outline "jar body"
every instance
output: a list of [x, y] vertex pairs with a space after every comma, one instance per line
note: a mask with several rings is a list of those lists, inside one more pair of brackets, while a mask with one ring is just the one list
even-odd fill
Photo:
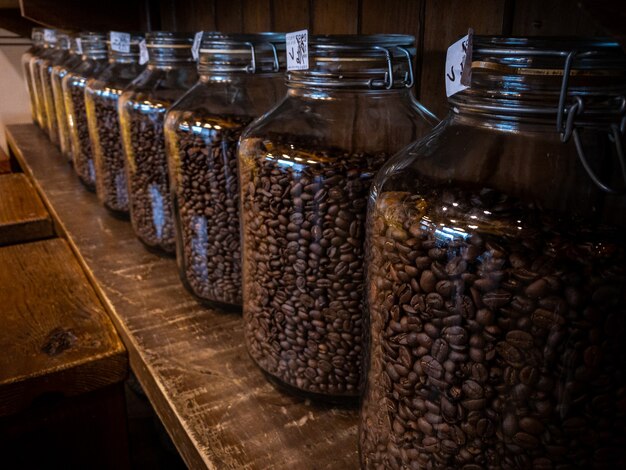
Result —
[[59, 129], [57, 113], [55, 108], [55, 104], [52, 87], [52, 71], [53, 67], [66, 61], [69, 57], [69, 51], [65, 50], [57, 49], [41, 60], [38, 72], [39, 74], [46, 116], [48, 136], [52, 143], [58, 146], [60, 145], [59, 138]]
[[45, 101], [42, 84], [39, 71], [41, 62], [52, 50], [48, 48], [42, 48], [41, 52], [31, 57], [28, 65], [33, 87], [35, 97], [36, 113], [36, 120], [39, 127], [45, 132], [47, 132], [47, 118], [45, 106]]
[[[560, 468], [622, 468], [624, 464], [624, 376], [626, 352], [622, 338], [626, 308], [626, 279], [623, 236], [624, 216], [604, 209], [621, 204], [595, 187], [579, 162], [573, 143], [562, 144], [552, 124], [514, 124], [491, 119], [452, 115], [429, 136], [400, 153], [382, 169], [374, 184], [368, 215], [368, 300], [370, 341], [367, 384], [361, 413], [360, 434], [361, 465], [365, 468]], [[608, 136], [591, 132], [584, 143], [589, 155], [607, 163]]]
[[229, 308], [241, 308], [241, 262], [239, 208], [239, 190], [236, 151], [241, 132], [255, 118], [272, 107], [284, 95], [283, 74], [259, 74], [232, 73], [213, 77], [205, 76], [168, 112], [165, 128], [176, 229], [177, 258], [181, 279], [190, 292], [203, 301]]
[[36, 93], [30, 66], [30, 62], [36, 54], [40, 51], [40, 47], [32, 46], [21, 56], [21, 63], [26, 83], [29, 98], [30, 110], [32, 119], [35, 124], [38, 124], [37, 112], [38, 106]]
[[88, 82], [85, 92], [85, 101], [91, 142], [95, 164], [96, 190], [100, 202], [113, 213], [122, 214], [128, 214], [128, 192], [125, 168], [125, 161], [118, 112], [118, 102], [123, 89], [135, 78], [140, 74], [144, 67], [140, 65], [135, 61], [120, 63], [112, 62], [95, 78]]
[[169, 185], [169, 178], [163, 128], [166, 110], [189, 89], [198, 79], [194, 62], [186, 62], [175, 66], [159, 66], [151, 64], [133, 81], [120, 97], [119, 108], [121, 128], [126, 160], [126, 172], [128, 181], [131, 222], [138, 238], [149, 248], [153, 248], [172, 255], [175, 251], [174, 225]]
[[386, 91], [305, 89], [292, 88], [285, 99], [270, 113], [254, 123], [240, 139], [239, 164], [242, 207], [244, 326], [247, 347], [253, 359], [270, 378], [299, 392], [322, 397], [353, 397], [358, 396], [362, 332], [363, 244], [366, 201], [371, 179], [390, 154], [397, 151], [418, 135], [418, 124], [423, 122], [418, 105], [412, 98], [408, 89]]
[[82, 61], [81, 56], [77, 54], [71, 54], [63, 63], [52, 67], [51, 76], [51, 85], [58, 130], [58, 139], [61, 152], [67, 159], [72, 164], [72, 159], [71, 142], [69, 130], [67, 110], [63, 94], [62, 81], [68, 72], [79, 66]]
[[87, 58], [77, 67], [68, 73], [62, 80], [63, 95], [68, 116], [68, 127], [74, 168], [84, 186], [91, 191], [95, 191], [95, 166], [92, 146], [90, 141], [85, 103], [85, 88], [88, 80], [99, 74], [107, 65], [107, 59], [95, 59]]

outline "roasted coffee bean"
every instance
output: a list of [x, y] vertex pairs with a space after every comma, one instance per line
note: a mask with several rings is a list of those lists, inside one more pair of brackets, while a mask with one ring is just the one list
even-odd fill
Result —
[[91, 134], [98, 140], [92, 139], [96, 171], [95, 175], [97, 192], [99, 200], [109, 209], [116, 212], [128, 213], [128, 192], [125, 169], [125, 164], [117, 105], [118, 101], [118, 94], [110, 93], [105, 96], [97, 92], [92, 94], [90, 115], [92, 114]]
[[136, 103], [128, 101], [124, 112], [123, 125], [128, 134], [124, 141], [128, 182], [131, 221], [136, 235], [148, 247], [155, 248], [167, 253], [174, 253], [175, 249], [174, 226], [170, 193], [169, 179], [163, 129], [163, 122], [166, 108], [160, 104], [150, 105], [143, 102]]
[[[238, 140], [242, 130], [252, 119], [248, 117], [226, 116], [206, 116], [194, 115], [193, 122], [180, 121], [174, 133], [166, 135], [169, 149], [176, 149], [177, 155], [170, 155], [171, 163], [170, 174], [176, 221], [176, 230], [179, 246], [181, 276], [192, 293], [206, 301], [241, 307], [241, 259], [239, 213], [239, 188], [236, 153]], [[293, 264], [295, 272], [304, 273], [307, 269], [307, 261], [300, 259]], [[296, 277], [295, 282], [297, 288], [305, 290], [307, 280], [303, 277]], [[313, 243], [309, 248], [315, 254], [322, 255], [321, 245]], [[274, 230], [281, 227], [280, 219], [276, 216]], [[285, 214], [279, 214], [283, 221], [282, 226], [288, 225]], [[292, 188], [292, 191], [301, 192], [301, 188]]]
[[[528, 223], [523, 238], [496, 235], [490, 226], [486, 232], [452, 240], [441, 237], [442, 226], [452, 217], [457, 228], [468, 214], [503, 211], [498, 230], [515, 235], [520, 215], [512, 219], [510, 232], [506, 227], [507, 215], [518, 210], [514, 203], [493, 195], [500, 210], [488, 205], [484, 195], [457, 197], [451, 192], [433, 196], [425, 218], [427, 194], [416, 196], [392, 192], [379, 194], [370, 222], [369, 263], [370, 356], [368, 380], [362, 411], [361, 448], [373, 468], [386, 468], [387, 445], [392, 442], [400, 455], [393, 468], [588, 468], [624, 468], [626, 460], [624, 393], [626, 386], [626, 352], [623, 337], [626, 308], [626, 266], [621, 234], [593, 234], [591, 242], [556, 230], [564, 227], [547, 218], [534, 228]], [[403, 403], [417, 419], [414, 426], [400, 435], [392, 425], [396, 413], [379, 407], [386, 399], [394, 409]], [[415, 333], [414, 347], [405, 347], [400, 360], [394, 327], [401, 329], [405, 318], [418, 319], [420, 327]], [[412, 387], [405, 387], [404, 369], [396, 369], [412, 361]], [[416, 271], [403, 269], [407, 252], [409, 246]], [[455, 208], [452, 201], [475, 201]], [[603, 246], [603, 253], [590, 250], [590, 246]], [[413, 310], [402, 308], [408, 298]], [[393, 370], [390, 376], [385, 372], [390, 364]]]
[[[358, 396], [361, 374], [363, 267], [366, 206], [371, 179], [386, 159], [386, 154], [346, 154], [336, 149], [323, 150], [321, 143], [310, 141], [301, 143], [250, 139], [243, 138], [239, 152], [241, 193], [245, 303], [243, 307], [246, 343], [251, 356], [263, 370], [283, 383], [306, 392], [329, 396]], [[394, 267], [398, 282], [407, 281], [396, 292], [398, 303], [390, 314], [398, 319], [389, 323], [389, 345], [414, 347], [424, 342], [416, 335], [422, 332], [421, 320], [414, 317], [418, 307], [409, 280], [417, 274], [417, 268], [406, 270], [402, 267], [414, 263], [408, 258], [412, 248], [404, 243], [411, 235], [403, 227], [388, 227], [389, 248], [399, 251]], [[311, 339], [311, 327], [297, 315], [309, 315], [310, 309], [299, 301], [299, 292], [306, 292], [315, 298], [324, 297], [329, 301], [314, 324], [318, 349], [312, 359], [343, 359], [341, 366], [310, 380], [298, 362], [304, 360], [304, 353], [299, 343]], [[409, 348], [400, 356], [396, 349], [396, 360], [386, 374], [398, 395], [409, 396], [417, 379], [415, 369], [421, 370]], [[281, 294], [283, 304], [290, 305], [295, 312], [280, 319], [275, 306], [266, 300], [268, 296], [273, 299]], [[293, 351], [297, 357], [292, 366], [284, 363], [284, 356]], [[293, 320], [298, 323], [290, 336], [286, 335], [287, 324]], [[271, 227], [281, 216], [290, 222]], [[288, 242], [296, 242], [291, 251]], [[310, 151], [319, 145], [320, 151]]]
[[70, 103], [72, 107], [71, 112], [70, 139], [72, 151], [74, 168], [82, 183], [91, 191], [95, 191], [96, 187], [95, 167], [87, 120], [84, 89], [86, 81], [75, 78], [68, 83]]

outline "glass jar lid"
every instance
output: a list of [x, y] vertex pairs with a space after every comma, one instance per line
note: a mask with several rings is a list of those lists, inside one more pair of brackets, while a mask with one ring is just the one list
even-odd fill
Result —
[[71, 41], [70, 34], [66, 32], [58, 32], [57, 35], [57, 43], [56, 45], [57, 49], [61, 50], [66, 51], [70, 50], [70, 45]]
[[224, 34], [212, 32], [204, 32], [199, 53], [198, 69], [199, 73], [218, 72], [271, 73], [276, 73], [285, 68], [285, 35], [282, 33]]
[[144, 37], [142, 33], [132, 32], [130, 33], [129, 51], [125, 52], [112, 49], [111, 44], [110, 34], [106, 41], [107, 50], [109, 59], [114, 61], [135, 62], [139, 60], [140, 48], [140, 44]]
[[146, 33], [145, 39], [149, 54], [149, 64], [155, 64], [177, 62], [195, 62], [191, 49], [193, 44], [194, 37], [194, 33], [184, 32], [156, 31]]
[[310, 36], [308, 46], [309, 70], [287, 71], [287, 85], [293, 87], [316, 87], [382, 89], [411, 88], [414, 82], [414, 75], [412, 62], [415, 55], [415, 37], [410, 35], [388, 34], [376, 34], [372, 35], [332, 35]]
[[83, 55], [88, 58], [95, 59], [101, 59], [106, 58], [107, 55], [106, 34], [101, 32], [84, 32], [80, 34], [80, 38], [82, 47]]
[[44, 32], [44, 28], [40, 27], [33, 27], [31, 33], [31, 39], [34, 45], [39, 46], [41, 46], [43, 43]]

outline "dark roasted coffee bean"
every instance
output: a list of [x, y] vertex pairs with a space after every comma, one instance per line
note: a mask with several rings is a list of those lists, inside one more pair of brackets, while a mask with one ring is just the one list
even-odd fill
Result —
[[73, 110], [69, 111], [73, 119], [67, 121], [70, 122], [70, 139], [74, 168], [82, 183], [91, 191], [95, 191], [95, 185], [96, 181], [94, 160], [89, 133], [85, 102], [85, 80], [72, 79], [68, 87], [69, 91], [69, 102]]
[[[241, 131], [253, 119], [249, 117], [230, 116], [194, 115], [195, 127], [183, 120], [171, 134], [168, 130], [168, 148], [177, 148], [177, 155], [171, 156], [176, 165], [171, 165], [171, 188], [175, 204], [176, 229], [179, 245], [181, 276], [186, 280], [186, 284], [195, 295], [206, 301], [240, 307], [242, 302], [241, 285], [241, 261], [239, 211], [239, 192], [236, 150]], [[305, 274], [311, 262], [299, 258], [293, 264], [294, 271], [299, 274]], [[279, 253], [279, 243], [275, 238], [268, 236], [268, 252]], [[296, 277], [295, 284], [300, 291], [305, 292], [307, 285], [305, 277]], [[318, 243], [310, 243], [309, 248], [313, 254], [321, 255], [323, 250]], [[275, 220], [279, 228], [281, 216], [285, 227], [288, 218], [281, 214]], [[300, 194], [303, 188], [293, 187], [291, 191]], [[281, 185], [277, 185], [279, 197], [283, 191]]]

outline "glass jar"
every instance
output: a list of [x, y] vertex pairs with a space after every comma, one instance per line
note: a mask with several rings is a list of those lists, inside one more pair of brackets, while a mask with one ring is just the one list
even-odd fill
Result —
[[[368, 214], [368, 302], [371, 338], [368, 379], [361, 413], [360, 444], [362, 468], [520, 468], [623, 468], [626, 463], [626, 351], [624, 340], [626, 311], [625, 212], [625, 161], [619, 166], [616, 159], [623, 135], [626, 58], [617, 44], [609, 41], [473, 37], [471, 88], [450, 97], [451, 114], [428, 136], [405, 149], [386, 164], [374, 181]], [[622, 195], [606, 193], [599, 185], [618, 187]]]
[[84, 186], [91, 191], [95, 191], [95, 168], [92, 145], [90, 141], [85, 103], [85, 88], [88, 80], [100, 74], [108, 63], [107, 58], [106, 37], [105, 33], [95, 32], [80, 33], [81, 44], [83, 50], [82, 63], [66, 75], [62, 81], [63, 94], [68, 116], [68, 127], [74, 168]]
[[420, 128], [429, 129], [431, 120], [412, 96], [412, 59], [415, 49], [413, 37], [400, 35], [372, 35], [368, 36], [319, 36], [309, 40], [309, 70], [287, 72], [287, 95], [275, 108], [248, 127], [241, 137], [239, 159], [242, 217], [243, 310], [245, 339], [250, 355], [271, 380], [295, 392], [320, 398], [349, 401], [358, 396], [361, 364], [364, 227], [368, 191], [372, 178], [388, 157], [421, 135]]
[[82, 63], [82, 46], [80, 38], [73, 34], [69, 36], [70, 42], [70, 52], [66, 59], [61, 63], [52, 67], [51, 76], [51, 83], [58, 133], [59, 146], [62, 154], [72, 163], [72, 157], [67, 110], [63, 96], [62, 81], [68, 72], [72, 71]]
[[132, 34], [130, 40], [130, 48], [129, 52], [114, 51], [108, 43], [109, 64], [98, 76], [88, 81], [85, 93], [85, 101], [92, 149], [95, 161], [96, 186], [98, 198], [105, 207], [117, 215], [128, 215], [128, 191], [124, 166], [124, 157], [118, 111], [118, 100], [126, 86], [142, 72], [145, 67], [139, 64], [139, 44], [143, 39], [142, 35]]
[[21, 63], [28, 91], [31, 115], [34, 123], [38, 125], [37, 109], [38, 111], [37, 97], [33, 81], [33, 77], [31, 73], [30, 64], [31, 59], [39, 54], [43, 47], [43, 28], [37, 27], [32, 28], [31, 36], [32, 45], [21, 57]]
[[146, 247], [162, 253], [173, 254], [175, 250], [174, 225], [163, 127], [166, 110], [198, 81], [195, 60], [192, 55], [191, 48], [194, 36], [190, 33], [153, 32], [145, 34], [150, 60], [145, 70], [129, 86], [120, 97], [119, 104], [120, 119], [126, 159], [126, 169], [129, 189], [131, 221], [136, 234]]
[[217, 35], [205, 32], [200, 51], [198, 69], [200, 81], [171, 108], [166, 117], [165, 131], [176, 227], [177, 257], [181, 279], [190, 292], [203, 301], [232, 309], [241, 309], [241, 262], [239, 214], [239, 193], [236, 152], [241, 131], [254, 119], [274, 106], [284, 95], [284, 67], [281, 72], [278, 59], [279, 47], [284, 58], [285, 35], [272, 33], [237, 35]]
[[39, 69], [38, 70], [44, 102], [44, 106], [46, 114], [47, 130], [49, 138], [53, 144], [59, 145], [59, 131], [51, 80], [52, 76], [52, 68], [65, 62], [70, 57], [70, 37], [67, 33], [57, 32], [56, 37], [56, 47], [48, 54], [42, 55], [41, 61], [38, 62]]
[[53, 29], [43, 29], [42, 38], [42, 43], [41, 48], [38, 53], [32, 56], [29, 61], [29, 66], [35, 97], [37, 125], [46, 133], [48, 129], [47, 115], [46, 113], [44, 92], [41, 80], [41, 76], [40, 72], [41, 64], [44, 60], [49, 58], [55, 51], [57, 40], [57, 31]]

